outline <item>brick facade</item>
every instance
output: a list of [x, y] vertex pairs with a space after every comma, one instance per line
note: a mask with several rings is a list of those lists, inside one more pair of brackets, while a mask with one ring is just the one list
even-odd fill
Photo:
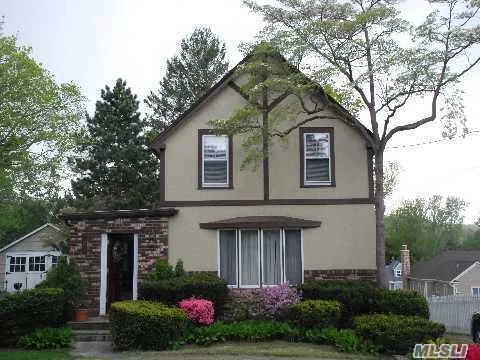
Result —
[[99, 315], [100, 291], [101, 263], [101, 233], [109, 233], [138, 234], [138, 277], [139, 283], [152, 269], [157, 258], [168, 259], [168, 217], [159, 216], [155, 217], [146, 217], [103, 219], [102, 218], [78, 220], [70, 220], [71, 230], [69, 245], [69, 255], [78, 264], [82, 277], [88, 282], [88, 307], [91, 314], [95, 316]]
[[344, 279], [353, 280], [369, 280], [376, 281], [376, 269], [334, 269], [332, 270], [304, 270], [304, 280], [340, 280]]

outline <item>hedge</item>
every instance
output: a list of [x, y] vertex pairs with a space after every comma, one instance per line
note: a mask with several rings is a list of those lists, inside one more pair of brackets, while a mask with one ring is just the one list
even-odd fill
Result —
[[393, 291], [381, 288], [372, 282], [356, 280], [323, 280], [319, 281], [310, 281], [300, 286], [304, 299], [325, 300], [333, 300], [342, 303], [342, 314], [340, 322], [342, 326], [348, 326], [352, 325], [353, 317], [358, 315], [379, 313], [382, 314], [390, 314], [420, 316], [428, 319], [429, 315], [427, 300], [421, 294], [408, 290], [397, 290]]
[[215, 313], [218, 314], [222, 312], [225, 305], [229, 298], [229, 294], [227, 284], [224, 280], [214, 274], [206, 273], [200, 273], [161, 281], [147, 281], [142, 283], [139, 288], [139, 298], [144, 300], [161, 302], [172, 305], [177, 305], [180, 301], [194, 296], [199, 298], [208, 299], [214, 303]]
[[291, 322], [299, 326], [306, 328], [325, 328], [338, 326], [341, 314], [341, 305], [338, 301], [316, 300], [307, 300], [288, 308], [285, 309], [286, 315], [282, 316], [286, 321]]
[[114, 303], [110, 307], [109, 318], [114, 347], [119, 350], [137, 349], [146, 350], [162, 350], [185, 335], [190, 323], [185, 313], [178, 308], [168, 306], [164, 304], [145, 301], [123, 301]]
[[54, 327], [62, 324], [62, 319], [64, 304], [64, 293], [62, 289], [48, 288], [25, 290], [21, 292], [10, 294], [0, 299], [0, 345], [15, 345], [21, 336], [28, 334], [41, 327]]
[[442, 336], [445, 332], [445, 328], [443, 324], [433, 322], [421, 317], [415, 316], [389, 315], [383, 314], [377, 314], [373, 315], [365, 315], [359, 316], [354, 319], [354, 332], [363, 338], [371, 341], [380, 347], [382, 351], [391, 354], [405, 355], [412, 350], [415, 344], [420, 343], [425, 343], [430, 340], [434, 340]]

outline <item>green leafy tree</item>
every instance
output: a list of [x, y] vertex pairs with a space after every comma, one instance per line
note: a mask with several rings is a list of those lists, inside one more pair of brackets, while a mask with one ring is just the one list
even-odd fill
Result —
[[[244, 148], [251, 153], [246, 156], [247, 161], [257, 161], [268, 155], [268, 143], [274, 139], [285, 138], [300, 126], [318, 118], [347, 118], [360, 130], [374, 153], [376, 227], [376, 246], [377, 282], [385, 285], [385, 275], [383, 270], [385, 263], [384, 190], [384, 152], [388, 142], [399, 133], [412, 130], [441, 118], [445, 126], [444, 136], [455, 136], [459, 126], [465, 126], [461, 94], [458, 87], [462, 78], [480, 62], [480, 57], [475, 52], [480, 42], [480, 30], [478, 21], [480, 2], [464, 0], [429, 0], [432, 11], [421, 26], [413, 27], [407, 20], [401, 19], [397, 0], [276, 0], [263, 4], [248, 0], [243, 2], [254, 12], [263, 16], [266, 25], [259, 38], [268, 41], [315, 82], [323, 86], [324, 91], [314, 87], [301, 76], [278, 70], [278, 64], [272, 65], [258, 57], [253, 63], [241, 67], [239, 73], [250, 67], [254, 74], [255, 85], [250, 81], [240, 87], [250, 102], [245, 107], [234, 112], [231, 117], [214, 123], [219, 131], [245, 134]], [[371, 132], [367, 130], [357, 117], [339, 111], [336, 102], [340, 102], [355, 115], [363, 110]], [[407, 111], [418, 99], [427, 104], [424, 111]], [[267, 114], [263, 99], [273, 99], [270, 105], [283, 104]], [[302, 117], [302, 121], [292, 122], [292, 112]], [[302, 101], [302, 94], [311, 101]], [[262, 107], [254, 109], [257, 102]], [[271, 60], [273, 56], [262, 57]]]
[[77, 86], [73, 83], [58, 84], [47, 70], [32, 58], [30, 48], [19, 46], [14, 36], [0, 36], [0, 201], [10, 201], [16, 198], [55, 196], [59, 190], [61, 175], [66, 163], [66, 157], [74, 145], [76, 137], [80, 129], [80, 120], [83, 113], [83, 99]]
[[167, 61], [167, 70], [156, 91], [151, 91], [145, 102], [151, 111], [150, 119], [152, 128], [157, 132], [186, 111], [189, 107], [195, 101], [218, 80], [228, 70], [228, 63], [225, 59], [226, 51], [225, 44], [206, 27], [195, 28], [194, 32], [182, 40], [180, 53]]
[[113, 209], [142, 208], [154, 206], [159, 196], [159, 178], [157, 161], [149, 150], [145, 133], [145, 120], [141, 118], [138, 108], [139, 104], [136, 97], [127, 86], [125, 81], [118, 79], [113, 89], [107, 86], [101, 92], [101, 100], [97, 102], [94, 117], [87, 116], [87, 126], [88, 130], [79, 145], [78, 151], [79, 155], [72, 160], [73, 169], [78, 174], [78, 178], [72, 181], [72, 191], [75, 198], [74, 207], [86, 209]]
[[401, 206], [391, 213], [386, 219], [386, 232], [387, 254], [392, 257], [399, 257], [401, 246], [406, 243], [410, 249], [414, 260], [418, 260], [431, 257], [447, 249], [451, 249], [459, 247], [462, 243], [463, 239], [463, 227], [464, 211], [467, 204], [462, 199], [455, 197], [448, 197], [444, 199], [440, 196], [436, 195], [427, 200], [420, 198], [403, 202]]
[[399, 177], [401, 169], [399, 162], [395, 161], [390, 161], [386, 163], [386, 167], [384, 171], [384, 190], [385, 198], [390, 197], [398, 185], [399, 181]]

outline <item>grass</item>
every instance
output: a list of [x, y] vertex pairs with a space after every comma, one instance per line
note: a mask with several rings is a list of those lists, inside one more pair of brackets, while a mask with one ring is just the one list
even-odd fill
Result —
[[35, 351], [11, 349], [5, 350], [0, 350], [0, 360], [33, 360], [31, 359], [40, 360], [70, 360], [75, 359], [69, 355], [69, 350], [49, 351]]
[[253, 356], [267, 356], [290, 357], [303, 357], [333, 359], [355, 359], [362, 360], [379, 359], [373, 356], [354, 354], [341, 353], [336, 351], [334, 347], [328, 346], [305, 343], [294, 343], [282, 341], [274, 341], [272, 342], [261, 342], [257, 343], [241, 342], [230, 342], [214, 345], [207, 347], [202, 347], [191, 345], [176, 351], [172, 351], [169, 353], [188, 354], [211, 355], [230, 355]]

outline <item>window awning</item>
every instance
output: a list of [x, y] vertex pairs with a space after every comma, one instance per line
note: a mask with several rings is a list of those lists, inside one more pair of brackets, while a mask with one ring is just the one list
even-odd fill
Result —
[[200, 228], [205, 229], [224, 229], [241, 228], [245, 229], [268, 228], [314, 228], [322, 226], [320, 221], [309, 220], [284, 216], [247, 216], [245, 217], [238, 217], [220, 220], [212, 222], [200, 223]]

